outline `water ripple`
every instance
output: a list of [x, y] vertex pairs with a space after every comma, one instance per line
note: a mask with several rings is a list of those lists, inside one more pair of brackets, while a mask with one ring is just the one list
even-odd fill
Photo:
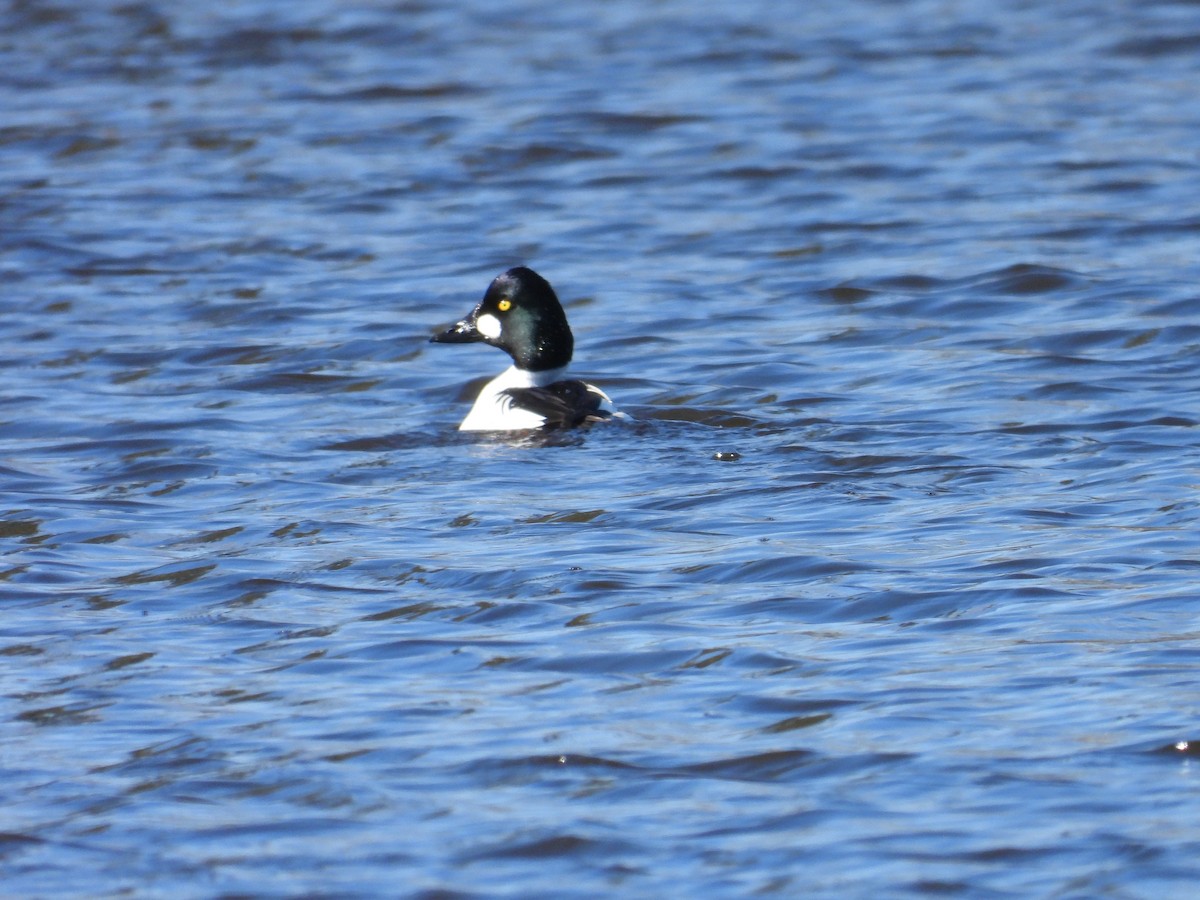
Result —
[[[15, 894], [226, 894], [451, 895], [748, 894], [1186, 895], [1196, 882], [1193, 755], [1199, 328], [1197, 324], [1194, 5], [809, 5], [789, 11], [755, 0], [698, 13], [686, 3], [341, 6], [308, 0], [289, 5], [11, 4], [0, 11], [1, 123], [0, 582], [6, 800], [5, 889]], [[454, 430], [480, 386], [504, 364], [493, 347], [431, 348], [428, 335], [475, 304], [491, 276], [518, 262], [546, 272], [566, 304], [577, 339], [575, 371], [607, 389], [633, 421], [564, 435], [474, 436]]]

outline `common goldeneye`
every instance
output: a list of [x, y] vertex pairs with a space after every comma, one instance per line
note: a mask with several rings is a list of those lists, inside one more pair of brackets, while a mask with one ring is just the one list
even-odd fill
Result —
[[493, 279], [482, 300], [467, 316], [445, 332], [432, 337], [431, 342], [450, 343], [485, 342], [506, 351], [515, 363], [484, 386], [459, 430], [467, 431], [500, 431], [542, 428], [568, 428], [620, 415], [609, 397], [596, 386], [564, 377], [573, 353], [573, 337], [559, 299], [548, 282], [528, 267], [514, 267]]

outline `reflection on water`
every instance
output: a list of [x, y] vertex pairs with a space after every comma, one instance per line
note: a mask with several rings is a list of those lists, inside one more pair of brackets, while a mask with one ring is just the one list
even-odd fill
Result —
[[[0, 371], [0, 517], [6, 890], [15, 894], [564, 894], [634, 894], [1177, 893], [1194, 882], [1197, 506], [1200, 407], [1194, 92], [1200, 11], [1177, 2], [1002, 8], [974, 3], [743, 5], [701, 13], [683, 3], [338, 6], [312, 0], [288, 5], [16, 4], [0, 13], [5, 121], [0, 126]], [[555, 282], [576, 328], [578, 373], [596, 377], [635, 421], [551, 437], [466, 437], [455, 430], [479, 385], [506, 360], [482, 346], [451, 365], [425, 343], [497, 270], [531, 263]]]

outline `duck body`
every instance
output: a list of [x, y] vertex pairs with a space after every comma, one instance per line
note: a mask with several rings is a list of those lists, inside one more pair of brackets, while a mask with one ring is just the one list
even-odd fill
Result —
[[518, 266], [495, 277], [480, 303], [463, 319], [444, 332], [433, 336], [430, 341], [441, 343], [485, 342], [504, 350], [513, 358], [513, 364], [485, 385], [459, 429], [465, 431], [504, 431], [571, 428], [623, 415], [617, 411], [611, 399], [597, 387], [565, 376], [573, 354], [573, 337], [558, 298], [547, 281], [531, 269]]

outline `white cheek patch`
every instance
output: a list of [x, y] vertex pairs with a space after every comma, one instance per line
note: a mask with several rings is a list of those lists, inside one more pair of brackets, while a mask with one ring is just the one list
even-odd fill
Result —
[[496, 339], [501, 335], [502, 329], [501, 322], [494, 315], [488, 314], [483, 314], [478, 317], [475, 324], [478, 331], [487, 338], [492, 339]]

